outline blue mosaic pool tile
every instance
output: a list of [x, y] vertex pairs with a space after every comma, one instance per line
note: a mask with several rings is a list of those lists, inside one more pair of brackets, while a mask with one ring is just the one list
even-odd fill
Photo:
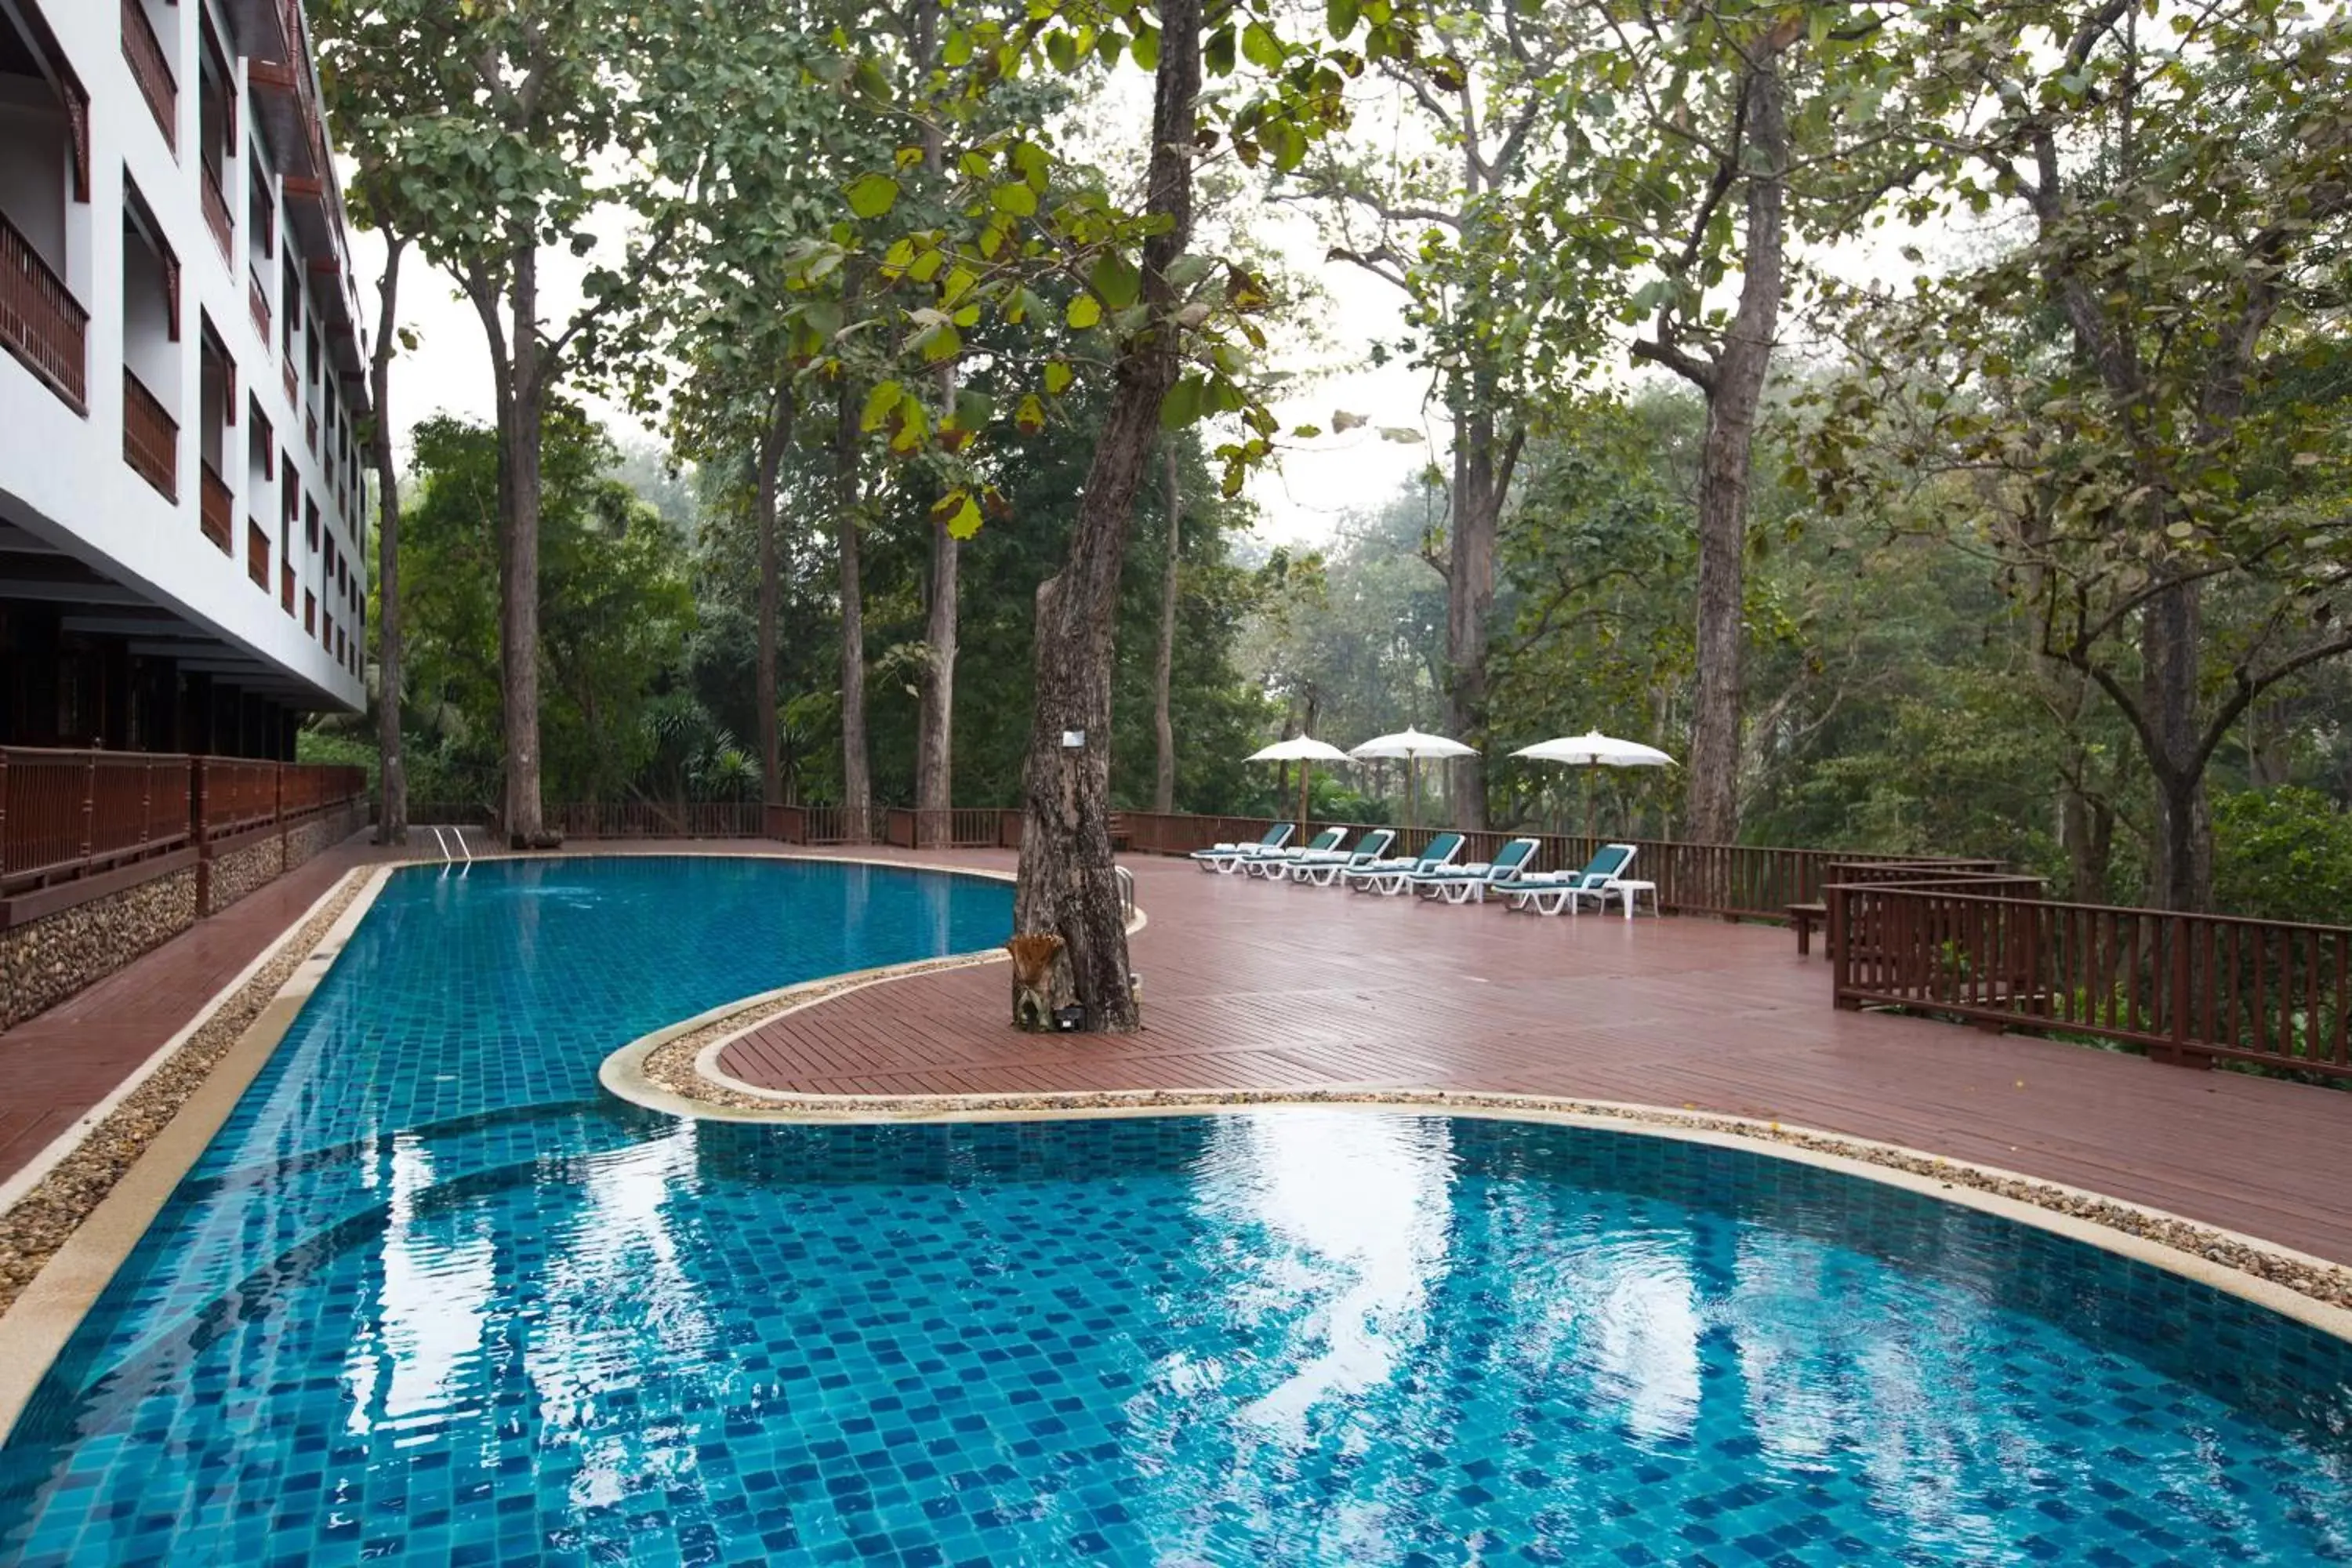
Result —
[[807, 973], [990, 943], [1003, 929], [1003, 889], [908, 876], [622, 860], [400, 878], [0, 1449], [0, 1560], [31, 1563], [2304, 1563], [2352, 1561], [2352, 1359], [2344, 1344], [2171, 1276], [1914, 1194], [1748, 1154], [1644, 1137], [1405, 1115], [1293, 1112], [1077, 1124], [808, 1130], [677, 1124], [599, 1098], [595, 1062], [645, 1027]]

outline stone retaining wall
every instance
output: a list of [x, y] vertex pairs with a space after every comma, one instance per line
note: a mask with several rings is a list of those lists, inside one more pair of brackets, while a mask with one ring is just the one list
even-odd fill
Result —
[[246, 846], [210, 860], [205, 914], [216, 914], [282, 874], [286, 868], [283, 840], [275, 831]]
[[284, 871], [290, 872], [353, 834], [366, 824], [367, 812], [364, 802], [330, 812], [288, 829], [284, 836]]
[[0, 1028], [9, 1027], [53, 1005], [119, 969], [195, 923], [197, 868], [189, 866], [166, 876], [0, 932]]

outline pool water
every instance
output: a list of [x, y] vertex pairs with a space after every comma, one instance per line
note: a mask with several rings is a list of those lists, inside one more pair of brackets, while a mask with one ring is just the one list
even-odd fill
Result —
[[1009, 891], [969, 879], [794, 862], [616, 859], [509, 864], [396, 876], [279, 1050], [81, 1328], [0, 1456], [0, 1561], [31, 1563], [2294, 1563], [2352, 1561], [2352, 1346], [2162, 1272], [1916, 1194], [1757, 1155], [1640, 1135], [1421, 1115], [1319, 1110], [1034, 1124], [795, 1129], [678, 1122], [599, 1096], [596, 1063], [634, 1035], [734, 996], [822, 973], [993, 944], [1008, 924]]

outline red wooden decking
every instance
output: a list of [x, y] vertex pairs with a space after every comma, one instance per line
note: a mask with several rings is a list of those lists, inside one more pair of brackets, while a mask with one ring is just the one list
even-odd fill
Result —
[[[1388, 1087], [1485, 1089], [1702, 1108], [1883, 1140], [2086, 1187], [2352, 1263], [2352, 1093], [2226, 1073], [2189, 1070], [2078, 1046], [1982, 1032], [1939, 1021], [1832, 1010], [1825, 963], [1798, 959], [1790, 931], [1697, 919], [1535, 918], [1489, 907], [1452, 907], [1202, 875], [1183, 861], [1130, 858], [1150, 925], [1134, 942], [1148, 1026], [1139, 1037], [1034, 1037], [1009, 1027], [1008, 970], [995, 966], [919, 976], [847, 994], [776, 1020], [723, 1052], [726, 1069], [761, 1087], [812, 1092], [890, 1093]], [[921, 856], [1009, 866], [1010, 855]]]
[[0, 1034], [0, 1180], [20, 1169], [194, 1018], [198, 1011], [354, 866], [384, 857], [357, 837], [320, 854], [68, 1000]]

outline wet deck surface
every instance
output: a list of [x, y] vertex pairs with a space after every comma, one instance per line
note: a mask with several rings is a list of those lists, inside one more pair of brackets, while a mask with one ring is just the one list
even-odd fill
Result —
[[[2162, 1066], [2140, 1058], [1920, 1019], [1832, 1010], [1826, 963], [1797, 958], [1790, 931], [1697, 919], [1533, 918], [1489, 907], [1447, 907], [1201, 875], [1185, 862], [1131, 857], [1150, 924], [1134, 943], [1148, 1027], [1137, 1037], [1033, 1037], [1010, 1028], [1007, 969], [998, 965], [911, 978], [853, 992], [779, 1019], [727, 1048], [726, 1068], [761, 1087], [837, 1093], [1381, 1088], [1470, 1089], [1647, 1103], [1767, 1118], [1895, 1142], [2091, 1188], [2352, 1263], [2352, 1093]], [[16, 1170], [150, 1056], [345, 871], [382, 855], [355, 838], [58, 1007], [0, 1036], [0, 1177]], [[1009, 853], [843, 852], [1010, 869]], [[664, 852], [687, 845], [578, 845], [585, 852]]]

